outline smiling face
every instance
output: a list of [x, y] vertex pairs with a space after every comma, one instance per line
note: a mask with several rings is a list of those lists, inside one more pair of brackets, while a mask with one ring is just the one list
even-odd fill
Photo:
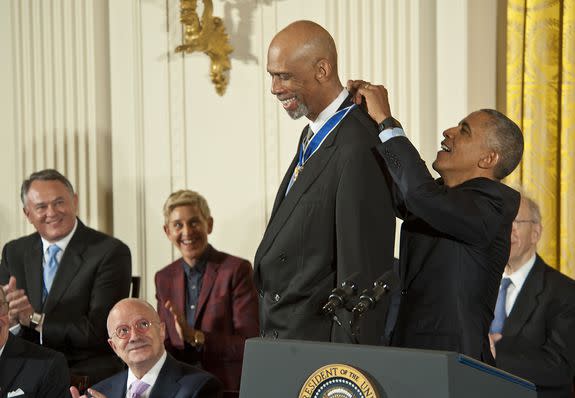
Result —
[[55, 242], [63, 238], [71, 232], [74, 226], [76, 219], [78, 203], [77, 195], [71, 193], [62, 182], [55, 180], [35, 180], [30, 185], [26, 198], [24, 212], [28, 220], [36, 229], [43, 238], [50, 242]]
[[322, 110], [317, 111], [314, 106], [317, 102], [318, 84], [314, 76], [315, 73], [313, 65], [306, 57], [296, 55], [290, 48], [286, 48], [282, 43], [275, 43], [270, 46], [268, 53], [267, 70], [271, 77], [271, 93], [276, 96], [290, 117], [294, 119], [306, 116], [313, 121]]
[[197, 205], [184, 205], [175, 207], [170, 213], [166, 225], [164, 225], [164, 230], [168, 238], [172, 243], [180, 252], [188, 265], [193, 266], [205, 251], [208, 246], [208, 235], [212, 232], [213, 226], [213, 218], [204, 216]]
[[[164, 353], [165, 325], [161, 322], [157, 313], [151, 306], [142, 300], [134, 299], [124, 299], [116, 304], [108, 316], [107, 325], [109, 338], [108, 342], [118, 357], [120, 357], [130, 368], [135, 375], [140, 378], [151, 369]], [[137, 322], [143, 319], [148, 320], [153, 324], [145, 331], [138, 331], [134, 326]], [[126, 339], [121, 339], [116, 336], [115, 332], [119, 327], [130, 326], [130, 331]]]
[[441, 176], [447, 186], [455, 186], [473, 178], [480, 177], [493, 178], [493, 168], [498, 160], [498, 156], [488, 145], [489, 123], [490, 119], [486, 113], [479, 111], [470, 114], [456, 126], [447, 130], [442, 134], [445, 138], [441, 144], [441, 149], [437, 154], [436, 159], [433, 163], [433, 167]]

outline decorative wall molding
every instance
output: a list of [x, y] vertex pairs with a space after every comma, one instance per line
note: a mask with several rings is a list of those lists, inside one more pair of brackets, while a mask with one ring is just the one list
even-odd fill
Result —
[[[393, 110], [427, 162], [435, 157], [443, 129], [455, 123], [479, 103], [488, 106], [495, 86], [495, 29], [493, 25], [496, 0], [288, 0], [214, 0], [214, 15], [221, 15], [234, 48], [230, 81], [225, 97], [218, 97], [209, 80], [209, 60], [201, 54], [180, 55], [174, 52], [181, 39], [178, 3], [164, 0], [85, 1], [61, 0], [43, 2], [9, 0], [0, 3], [0, 44], [11, 61], [0, 64], [0, 75], [11, 77], [0, 82], [0, 112], [5, 128], [0, 133], [6, 146], [0, 164], [6, 172], [0, 178], [3, 186], [13, 187], [13, 194], [0, 196], [0, 218], [7, 226], [0, 231], [1, 244], [30, 230], [20, 212], [17, 191], [23, 178], [37, 168], [55, 166], [68, 175], [81, 193], [81, 217], [91, 226], [113, 233], [128, 244], [133, 254], [133, 273], [143, 277], [142, 296], [154, 303], [154, 273], [177, 256], [163, 233], [162, 204], [171, 191], [185, 187], [199, 191], [208, 199], [216, 222], [211, 239], [216, 247], [252, 260], [266, 225], [281, 178], [295, 153], [295, 146], [306, 120], [291, 121], [270, 91], [270, 80], [266, 70], [267, 46], [277, 31], [296, 19], [311, 19], [325, 26], [333, 35], [338, 47], [341, 80], [360, 77], [388, 86]], [[480, 74], [481, 84], [471, 79]]]

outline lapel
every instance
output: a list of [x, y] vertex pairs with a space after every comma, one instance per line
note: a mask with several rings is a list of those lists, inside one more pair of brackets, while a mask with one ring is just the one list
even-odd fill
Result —
[[[255, 257], [255, 267], [258, 267], [260, 261], [263, 256], [268, 251], [280, 230], [288, 219], [302, 196], [321, 173], [335, 152], [334, 142], [338, 132], [343, 122], [343, 119], [333, 132], [327, 137], [321, 146], [305, 164], [304, 169], [300, 174], [287, 195], [285, 193], [297, 162], [300, 146], [307, 127], [302, 130], [296, 153], [294, 158], [283, 179], [276, 197], [271, 217]], [[352, 104], [351, 95], [340, 105], [339, 110]]]
[[176, 365], [175, 360], [168, 354], [165, 362], [161, 369], [157, 379], [150, 393], [149, 398], [170, 398], [174, 396], [180, 388], [178, 381], [180, 377], [181, 371]]
[[532, 269], [529, 273], [519, 293], [509, 316], [504, 323], [503, 336], [512, 336], [517, 335], [523, 326], [527, 321], [539, 303], [538, 296], [543, 292], [545, 280], [545, 265], [541, 258], [537, 255], [535, 263]]
[[[23, 352], [23, 348], [12, 334], [9, 333], [7, 342], [6, 342], [4, 350], [0, 359], [0, 384], [1, 388], [6, 390], [6, 393], [10, 391], [15, 387], [16, 388], [21, 386], [12, 386], [12, 383], [25, 363], [22, 353]], [[0, 390], [2, 394], [4, 390]]]
[[31, 250], [25, 253], [25, 258], [24, 262], [26, 279], [27, 292], [30, 302], [35, 310], [39, 312], [42, 307], [43, 277], [43, 248], [41, 239], [39, 234], [34, 234], [34, 241]]
[[127, 384], [128, 370], [125, 370], [113, 376], [106, 385], [110, 387], [109, 391], [105, 391], [106, 397], [111, 398], [125, 398], [127, 390]]
[[82, 266], [83, 260], [82, 255], [85, 249], [85, 242], [86, 228], [78, 218], [78, 225], [76, 230], [66, 249], [58, 267], [51, 289], [44, 305], [44, 312], [49, 314], [62, 297], [72, 283], [72, 281]]
[[194, 327], [197, 329], [201, 329], [201, 319], [209, 296], [213, 287], [218, 274], [219, 263], [215, 261], [216, 257], [216, 251], [210, 245], [208, 248], [206, 268], [202, 279], [200, 293], [196, 310], [195, 315]]

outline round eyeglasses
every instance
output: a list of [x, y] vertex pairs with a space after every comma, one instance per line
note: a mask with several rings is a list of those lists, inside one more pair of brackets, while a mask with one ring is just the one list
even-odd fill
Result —
[[146, 334], [154, 322], [149, 321], [145, 319], [142, 319], [135, 322], [132, 326], [128, 325], [121, 325], [117, 327], [111, 337], [116, 336], [121, 339], [125, 339], [129, 338], [132, 329], [137, 332], [141, 334]]

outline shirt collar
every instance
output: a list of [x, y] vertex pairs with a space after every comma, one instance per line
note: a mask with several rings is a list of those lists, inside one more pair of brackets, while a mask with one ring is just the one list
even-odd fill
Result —
[[536, 254], [532, 254], [534, 255], [524, 264], [517, 270], [510, 275], [507, 275], [504, 271], [503, 277], [507, 277], [511, 279], [515, 289], [520, 290], [526, 279], [529, 273], [533, 267], [536, 260]]
[[43, 253], [46, 253], [48, 247], [54, 244], [56, 244], [61, 250], [62, 254], [65, 250], [76, 230], [78, 225], [78, 219], [76, 218], [74, 226], [70, 233], [63, 238], [58, 241], [54, 242], [48, 242], [45, 238], [41, 237], [43, 248]]
[[344, 88], [336, 98], [336, 99], [329, 104], [318, 116], [315, 121], [309, 123], [309, 127], [315, 134], [325, 123], [329, 118], [335, 114], [341, 105], [349, 95], [349, 92]]
[[[146, 391], [149, 397], [149, 393], [152, 389], [159, 375], [161, 369], [166, 361], [167, 355], [165, 350], [160, 358], [154, 365], [140, 380], [146, 382], [150, 387]], [[137, 378], [133, 373], [131, 369], [128, 369], [127, 386], [126, 394], [130, 386]]]

